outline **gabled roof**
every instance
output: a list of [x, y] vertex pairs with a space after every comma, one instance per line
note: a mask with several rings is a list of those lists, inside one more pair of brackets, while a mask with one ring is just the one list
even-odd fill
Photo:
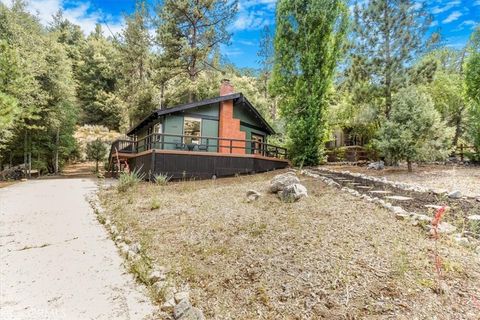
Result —
[[227, 95], [185, 104], [178, 105], [170, 108], [165, 108], [159, 109], [153, 112], [147, 117], [141, 121], [127, 132], [127, 135], [131, 135], [135, 134], [138, 130], [159, 117], [165, 115], [183, 111], [206, 105], [217, 103], [228, 100], [234, 100], [234, 104], [241, 104], [242, 107], [247, 108], [248, 111], [252, 112], [264, 129], [270, 134], [275, 134], [275, 131], [261, 115], [246, 98], [242, 93], [235, 93]]

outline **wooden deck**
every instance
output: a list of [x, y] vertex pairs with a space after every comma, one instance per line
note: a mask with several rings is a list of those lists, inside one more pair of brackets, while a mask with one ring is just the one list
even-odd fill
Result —
[[[174, 179], [189, 179], [193, 178], [204, 179], [216, 177], [232, 176], [238, 174], [249, 174], [286, 168], [291, 164], [287, 159], [286, 149], [268, 144], [258, 144], [252, 145], [253, 141], [205, 137], [201, 137], [201, 141], [206, 141], [205, 145], [201, 146], [203, 151], [195, 150], [201, 148], [186, 148], [184, 144], [167, 142], [165, 138], [173, 136], [183, 138], [185, 136], [165, 135], [155, 134], [154, 137], [150, 136], [139, 142], [124, 140], [117, 141], [112, 146], [110, 157], [111, 169], [120, 167], [120, 171], [128, 164], [129, 169], [135, 169], [145, 174], [146, 178], [152, 179], [157, 174], [164, 174], [170, 176]], [[181, 145], [182, 149], [168, 150], [169, 144]], [[244, 153], [238, 153], [239, 148]], [[120, 166], [114, 164], [120, 161]]]

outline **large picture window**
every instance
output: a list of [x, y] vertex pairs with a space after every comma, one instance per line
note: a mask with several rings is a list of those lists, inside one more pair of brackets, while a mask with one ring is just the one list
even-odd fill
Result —
[[184, 120], [184, 128], [183, 135], [188, 136], [184, 138], [184, 143], [187, 144], [200, 144], [201, 128], [201, 119], [199, 118], [185, 117]]

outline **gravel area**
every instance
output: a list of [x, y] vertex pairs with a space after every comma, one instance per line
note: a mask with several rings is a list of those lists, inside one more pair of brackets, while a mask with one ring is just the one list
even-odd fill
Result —
[[[309, 196], [296, 203], [281, 203], [275, 195], [267, 193], [269, 182], [275, 172], [209, 181], [176, 182], [161, 186], [145, 183], [122, 196], [113, 188], [103, 191], [101, 198], [107, 212], [123, 234], [136, 241], [140, 241], [148, 254], [157, 264], [166, 266], [170, 269], [176, 283], [189, 287], [192, 303], [201, 309], [209, 319], [477, 319], [480, 311], [480, 260], [478, 254], [445, 238], [439, 239], [438, 248], [442, 261], [442, 280], [438, 281], [434, 264], [435, 243], [422, 229], [411, 226], [407, 221], [397, 221], [392, 213], [371, 203], [344, 193], [317, 180], [301, 177], [302, 183], [308, 188]], [[252, 188], [263, 195], [256, 201], [248, 202], [244, 194]], [[440, 282], [445, 293], [437, 292]]]
[[413, 172], [408, 172], [407, 168], [403, 166], [397, 167], [387, 167], [383, 170], [370, 170], [363, 166], [341, 165], [342, 166], [328, 165], [326, 168], [340, 171], [345, 170], [367, 174], [372, 176], [385, 177], [389, 180], [415, 184], [431, 188], [449, 190], [447, 191], [460, 190], [464, 195], [473, 196], [480, 196], [480, 166], [472, 166], [468, 167], [464, 166], [448, 165], [425, 165], [415, 166]]

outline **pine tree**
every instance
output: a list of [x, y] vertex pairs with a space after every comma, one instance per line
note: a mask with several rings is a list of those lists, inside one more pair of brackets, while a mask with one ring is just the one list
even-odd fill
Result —
[[119, 85], [119, 90], [129, 112], [130, 125], [132, 125], [145, 117], [153, 111], [157, 107], [155, 102], [156, 90], [151, 79], [154, 77], [153, 70], [151, 49], [152, 41], [149, 34], [149, 16], [147, 3], [143, 0], [139, 0], [136, 4], [136, 9], [132, 15], [126, 17], [126, 26], [122, 33], [122, 42], [120, 45], [120, 53], [122, 80]]
[[256, 55], [259, 57], [258, 62], [260, 65], [260, 73], [259, 80], [262, 85], [263, 89], [264, 98], [270, 100], [269, 112], [272, 119], [276, 119], [277, 115], [277, 102], [275, 98], [271, 95], [269, 91], [268, 84], [270, 80], [274, 61], [274, 35], [268, 24], [262, 30], [260, 36], [259, 45], [259, 49]]
[[98, 167], [99, 161], [102, 161], [106, 158], [107, 154], [107, 150], [105, 144], [99, 139], [93, 141], [88, 143], [86, 147], [86, 151], [87, 159], [93, 161], [95, 161], [96, 166], [95, 168], [95, 172], [98, 173], [99, 165]]
[[357, 93], [365, 97], [368, 92], [369, 100], [375, 100], [377, 106], [388, 119], [391, 110], [393, 94], [409, 82], [407, 70], [409, 66], [420, 53], [425, 51], [429, 46], [437, 40], [438, 35], [434, 34], [426, 41], [426, 33], [431, 23], [431, 17], [427, 14], [423, 3], [411, 0], [370, 0], [362, 5], [355, 4], [353, 32], [351, 39], [352, 48], [350, 56], [350, 65], [347, 71], [351, 86], [368, 84], [369, 92], [361, 90]]
[[82, 123], [89, 124], [102, 124], [111, 129], [127, 128], [128, 122], [124, 105], [117, 92], [118, 82], [121, 77], [119, 67], [119, 52], [112, 42], [108, 41], [103, 35], [100, 25], [97, 25], [95, 31], [87, 38], [87, 42], [81, 52], [82, 58], [78, 70], [78, 88], [77, 93], [82, 112]]
[[286, 121], [286, 127], [289, 140], [289, 150], [294, 164], [307, 165], [315, 165], [321, 161], [326, 123], [325, 114], [327, 103], [327, 93], [332, 83], [333, 74], [338, 60], [341, 54], [347, 27], [347, 7], [344, 1], [338, 0], [330, 0], [320, 1], [280, 0], [277, 5], [276, 18], [275, 51], [275, 60], [272, 79], [272, 87], [275, 93], [280, 95], [280, 102], [281, 111]]
[[[193, 85], [202, 71], [211, 67], [208, 60], [211, 53], [221, 44], [227, 44], [231, 36], [227, 29], [227, 27], [237, 12], [237, 0], [230, 1], [224, 0], [199, 0], [195, 1], [183, 0], [165, 0], [162, 6], [158, 6], [157, 10], [159, 18], [157, 22], [157, 43], [162, 49], [162, 63], [165, 67], [178, 70], [178, 74], [185, 74]], [[188, 94], [188, 101], [193, 101], [196, 97], [196, 91], [193, 87]]]

